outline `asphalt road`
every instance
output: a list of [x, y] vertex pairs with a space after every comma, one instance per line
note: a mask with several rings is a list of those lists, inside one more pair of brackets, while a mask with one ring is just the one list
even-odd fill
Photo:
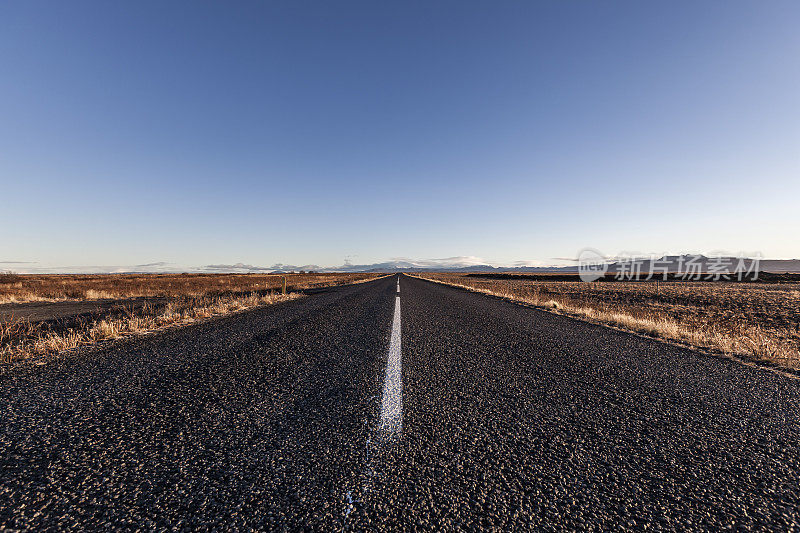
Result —
[[[460, 290], [401, 276], [399, 318], [395, 317], [396, 277], [329, 290], [303, 299], [68, 356], [42, 366], [14, 366], [0, 370], [0, 527], [14, 529], [280, 529], [284, 530], [493, 529], [706, 529], [737, 527], [783, 530], [800, 527], [800, 382], [784, 376]], [[401, 424], [381, 424], [388, 408], [394, 417], [401, 408]], [[400, 406], [383, 396], [401, 394]], [[390, 343], [401, 351], [389, 358]], [[385, 384], [399, 374], [402, 383]]]

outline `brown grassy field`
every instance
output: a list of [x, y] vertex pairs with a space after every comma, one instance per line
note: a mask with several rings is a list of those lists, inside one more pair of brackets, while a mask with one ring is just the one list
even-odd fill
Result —
[[421, 277], [511, 299], [557, 312], [607, 324], [644, 334], [711, 350], [775, 363], [790, 368], [800, 369], [800, 283], [696, 282], [619, 282], [585, 283], [578, 281], [551, 281], [539, 279], [493, 279], [461, 274], [423, 273]]
[[[302, 295], [301, 290], [364, 282], [378, 278], [381, 274], [286, 274], [286, 294], [282, 294], [284, 276], [260, 274], [108, 275], [0, 275], [0, 361], [5, 362], [23, 358], [48, 356], [70, 349], [124, 336], [192, 323], [198, 320], [297, 298]], [[46, 318], [48, 308], [55, 306], [71, 308], [88, 300], [113, 301], [111, 305], [98, 306], [96, 312], [53, 315], [52, 319]], [[39, 316], [44, 311], [45, 319], [33, 320], [13, 317], [22, 314], [30, 305], [36, 305]], [[44, 310], [34, 302], [46, 302]]]
[[[280, 290], [284, 275], [274, 274], [114, 274], [92, 275], [22, 275], [7, 273], [0, 275], [0, 304], [46, 301], [116, 299], [139, 297], [199, 297], [229, 293], [266, 292]], [[354, 273], [305, 273], [301, 274], [286, 274], [287, 289], [291, 291], [351, 283], [357, 281], [375, 278], [376, 274]]]

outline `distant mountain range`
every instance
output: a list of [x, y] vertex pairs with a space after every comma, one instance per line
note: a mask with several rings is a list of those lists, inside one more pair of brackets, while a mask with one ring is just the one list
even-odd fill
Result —
[[[44, 267], [34, 263], [0, 261], [0, 272], [7, 270], [22, 274], [77, 273], [95, 274], [108, 273], [179, 273], [183, 272], [206, 273], [266, 273], [311, 272], [416, 272], [429, 271], [463, 273], [477, 272], [534, 273], [578, 273], [578, 264], [566, 266], [534, 266], [523, 262], [508, 266], [498, 266], [483, 263], [478, 257], [452, 257], [431, 260], [396, 259], [372, 264], [346, 264], [336, 267], [322, 267], [314, 264], [292, 265], [279, 263], [269, 266], [261, 266], [241, 263], [229, 264], [215, 264], [188, 268], [180, 265], [164, 262], [125, 266], [90, 266]], [[728, 257], [716, 258], [699, 255], [677, 255], [658, 258], [654, 265], [656, 272], [685, 272], [689, 263], [703, 272], [709, 272], [715, 264], [736, 264], [737, 259]], [[757, 267], [759, 271], [777, 273], [800, 273], [800, 259], [781, 260], [762, 259]], [[629, 267], [618, 260], [608, 260], [607, 272], [613, 273]], [[650, 259], [643, 259], [639, 264], [640, 272], [648, 272], [650, 268]]]
[[[413, 272], [426, 271], [449, 272], [476, 272], [563, 273], [578, 272], [578, 265], [562, 266], [495, 266], [486, 264], [456, 265], [435, 264], [429, 265], [411, 261], [390, 261], [381, 263], [360, 265], [345, 265], [334, 268], [324, 268], [314, 265], [296, 266], [282, 265], [280, 269], [270, 270], [276, 273], [307, 271], [366, 272]], [[721, 265], [729, 266], [734, 271], [739, 265], [739, 259], [735, 257], [708, 257], [701, 255], [678, 255], [676, 256], [666, 256], [655, 260], [645, 259], [639, 260], [638, 267], [643, 272], [650, 271], [651, 267], [657, 272], [686, 272], [689, 265], [701, 272], [709, 272]], [[763, 259], [756, 264], [752, 264], [746, 259], [740, 268], [779, 273], [800, 273], [800, 259], [781, 260]], [[608, 272], [617, 272], [630, 267], [625, 261], [608, 261]]]

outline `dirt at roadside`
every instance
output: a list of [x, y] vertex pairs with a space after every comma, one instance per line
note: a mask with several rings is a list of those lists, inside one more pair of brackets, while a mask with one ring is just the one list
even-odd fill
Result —
[[153, 304], [160, 304], [166, 302], [167, 298], [129, 298], [131, 299], [112, 300], [114, 299], [86, 301], [71, 300], [52, 302], [35, 302], [4, 304], [0, 304], [0, 321], [17, 320], [23, 320], [34, 323], [79, 318], [87, 318], [114, 312], [114, 311], [135, 310], [141, 309], [146, 303]]

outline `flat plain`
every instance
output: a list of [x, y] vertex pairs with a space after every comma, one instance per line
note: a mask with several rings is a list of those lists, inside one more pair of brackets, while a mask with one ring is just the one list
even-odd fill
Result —
[[233, 274], [120, 274], [88, 275], [22, 275], [7, 273], [0, 275], [0, 363], [28, 357], [49, 357], [64, 351], [128, 335], [144, 333], [166, 327], [186, 325], [199, 320], [292, 299], [325, 287], [362, 282], [375, 278], [380, 274], [344, 273]]
[[420, 277], [541, 307], [557, 312], [612, 325], [650, 336], [684, 343], [690, 346], [741, 356], [794, 369], [800, 368], [800, 287], [795, 275], [784, 275], [785, 281], [744, 282], [724, 281], [608, 281], [588, 283], [578, 281], [575, 276], [536, 276], [433, 273], [419, 273]]

